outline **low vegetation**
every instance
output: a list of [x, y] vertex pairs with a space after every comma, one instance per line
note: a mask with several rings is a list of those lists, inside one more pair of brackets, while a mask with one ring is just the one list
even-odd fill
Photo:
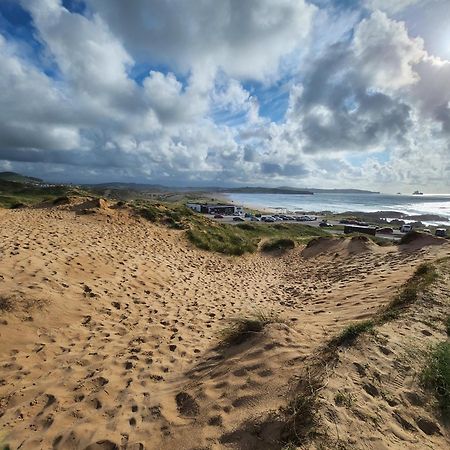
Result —
[[348, 346], [352, 344], [361, 334], [373, 330], [375, 325], [374, 321], [370, 320], [359, 322], [348, 325], [333, 341], [333, 343], [339, 346], [345, 345]]
[[402, 237], [400, 240], [400, 245], [405, 245], [415, 241], [418, 238], [424, 235], [425, 234], [415, 230], [413, 230], [402, 236]]
[[13, 310], [14, 305], [12, 300], [10, 297], [6, 297], [2, 295], [0, 295], [0, 312], [9, 312]]
[[438, 275], [434, 266], [428, 263], [422, 263], [416, 270], [414, 274], [403, 286], [401, 290], [387, 306], [382, 313], [379, 320], [380, 324], [397, 318], [401, 311], [417, 300], [419, 293], [423, 292], [428, 287], [436, 280]]
[[350, 346], [362, 334], [368, 332], [372, 332], [376, 326], [382, 325], [390, 320], [394, 320], [399, 316], [400, 312], [417, 300], [420, 293], [424, 291], [436, 280], [438, 276], [435, 268], [432, 264], [424, 263], [419, 266], [412, 277], [405, 283], [400, 291], [386, 307], [382, 310], [380, 315], [373, 319], [355, 323], [349, 325], [337, 336], [333, 339], [332, 344], [339, 346]]
[[85, 195], [88, 194], [69, 186], [52, 186], [24, 183], [17, 181], [4, 180], [0, 179], [0, 208], [5, 208], [16, 209], [22, 207], [31, 206], [46, 201], [52, 201], [60, 197], [71, 195]]
[[273, 313], [256, 312], [253, 316], [234, 318], [230, 320], [230, 324], [221, 331], [219, 336], [220, 340], [219, 347], [227, 347], [241, 344], [254, 335], [261, 332], [269, 323], [278, 323], [282, 321], [277, 314]]
[[449, 419], [450, 417], [450, 342], [448, 341], [440, 343], [433, 348], [429, 356], [421, 377], [422, 382], [425, 387], [433, 392], [437, 400], [443, 416]]
[[284, 238], [280, 238], [278, 239], [274, 239], [263, 242], [261, 246], [261, 250], [265, 252], [278, 251], [284, 251], [295, 248], [295, 241], [292, 239]]
[[264, 251], [293, 248], [297, 242], [305, 242], [314, 237], [323, 236], [330, 236], [327, 232], [318, 228], [296, 223], [290, 224], [279, 223], [271, 224], [245, 222], [234, 225], [227, 223], [221, 223], [209, 219], [201, 214], [195, 213], [186, 207], [178, 204], [135, 202], [133, 206], [138, 214], [142, 217], [153, 222], [163, 224], [172, 228], [185, 229], [187, 237], [194, 245], [201, 249], [231, 255], [240, 255], [255, 252], [263, 239], [267, 241], [260, 247]]
[[353, 401], [353, 397], [350, 393], [339, 390], [338, 390], [335, 395], [334, 397], [334, 401], [337, 406], [344, 406], [348, 408], [352, 407]]

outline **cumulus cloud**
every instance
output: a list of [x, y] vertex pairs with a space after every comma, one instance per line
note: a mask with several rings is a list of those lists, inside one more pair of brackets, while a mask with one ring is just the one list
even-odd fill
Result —
[[189, 71], [193, 67], [211, 64], [222, 69], [232, 77], [260, 79], [276, 72], [281, 58], [296, 49], [308, 34], [315, 8], [303, 0], [250, 0], [246, 1], [234, 0], [188, 2], [181, 0], [168, 1], [160, 0], [137, 0], [126, 3], [120, 0], [88, 0], [88, 4], [106, 20], [112, 29], [126, 43], [130, 51], [140, 59], [163, 61], [183, 71]]
[[[450, 167], [440, 162], [448, 159], [450, 136], [450, 62], [429, 53], [423, 38], [412, 36], [407, 23], [391, 17], [414, 6], [413, 1], [391, 2], [368, 0], [361, 9], [326, 8], [329, 2], [295, 0], [207, 1], [195, 2], [154, 0], [148, 1], [88, 0], [85, 14], [68, 11], [59, 0], [19, 0], [32, 17], [33, 34], [54, 70], [51, 74], [38, 58], [31, 58], [18, 41], [0, 30], [0, 158], [2, 167], [24, 169], [31, 172], [33, 167], [54, 178], [81, 180], [134, 179], [173, 183], [255, 183], [335, 186], [339, 185], [373, 187], [431, 183], [442, 191], [450, 181]], [[419, 164], [425, 150], [429, 153], [427, 166]], [[278, 99], [277, 114], [273, 114], [273, 99]]]

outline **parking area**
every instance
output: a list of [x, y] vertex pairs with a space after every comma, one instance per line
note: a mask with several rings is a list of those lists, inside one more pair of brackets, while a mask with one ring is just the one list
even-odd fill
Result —
[[[309, 216], [312, 220], [297, 220], [297, 217], [302, 217], [293, 215], [291, 219], [283, 218], [277, 218], [274, 220], [269, 222], [263, 221], [264, 217], [273, 217], [275, 216], [264, 215], [257, 220], [251, 217], [237, 216], [226, 216], [218, 217], [221, 215], [214, 215], [210, 214], [205, 216], [220, 223], [225, 223], [233, 225], [236, 225], [240, 223], [248, 222], [265, 224], [284, 223], [299, 223], [315, 227], [320, 227], [325, 220], [325, 217], [320, 215]], [[337, 235], [344, 234], [343, 227], [346, 225], [337, 220], [327, 220], [325, 221], [332, 226], [327, 227], [323, 227], [326, 231]], [[393, 233], [376, 233], [376, 237], [389, 240], [399, 240], [406, 233], [402, 233], [399, 229], [393, 229]]]

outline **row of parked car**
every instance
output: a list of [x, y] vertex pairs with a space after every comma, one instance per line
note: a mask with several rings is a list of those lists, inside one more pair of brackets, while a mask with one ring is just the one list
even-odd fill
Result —
[[297, 215], [273, 214], [275, 215], [267, 216], [262, 216], [261, 218], [255, 217], [255, 219], [259, 219], [262, 221], [266, 222], [287, 221], [295, 221], [300, 222], [313, 221], [317, 220], [317, 217], [305, 215], [301, 216]]
[[[300, 216], [298, 215], [294, 215], [276, 214], [268, 216], [245, 214], [245, 217], [250, 219], [250, 221], [257, 222], [263, 221], [264, 222], [292, 221], [303, 222], [309, 221], [313, 221], [317, 220], [317, 217], [313, 216], [304, 215]], [[232, 220], [236, 222], [243, 222], [245, 219], [240, 215], [234, 215]], [[224, 218], [224, 216], [219, 214], [215, 214], [213, 218], [220, 219]]]

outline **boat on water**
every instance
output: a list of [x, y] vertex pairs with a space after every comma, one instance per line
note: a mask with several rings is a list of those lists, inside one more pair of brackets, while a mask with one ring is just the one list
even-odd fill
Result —
[[418, 190], [414, 191], [412, 195], [424, 195], [423, 192], [417, 191]]

